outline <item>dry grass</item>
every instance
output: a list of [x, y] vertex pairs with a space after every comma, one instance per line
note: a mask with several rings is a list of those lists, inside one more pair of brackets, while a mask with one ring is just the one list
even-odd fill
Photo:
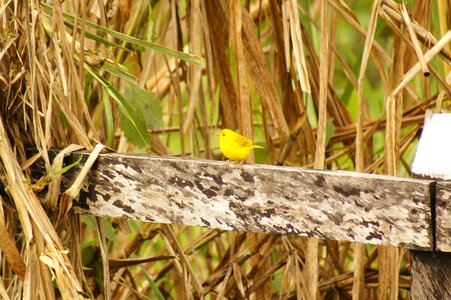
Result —
[[[69, 191], [60, 191], [59, 182], [63, 172], [62, 154], [52, 160], [51, 150], [66, 148], [64, 153], [76, 150], [75, 143], [92, 151], [99, 142], [118, 151], [141, 152], [221, 159], [214, 134], [220, 126], [236, 129], [265, 145], [267, 152], [254, 158], [256, 162], [410, 176], [410, 164], [426, 110], [447, 111], [451, 97], [451, 33], [449, 29], [449, 1], [410, 1], [400, 4], [390, 0], [360, 1], [277, 1], [273, 0], [251, 1], [109, 1], [105, 7], [102, 1], [55, 1], [49, 6], [33, 1], [10, 0], [0, 3], [0, 148], [2, 192], [0, 199], [1, 268], [0, 293], [2, 299], [69, 299], [78, 297], [116, 299], [216, 298], [301, 299], [409, 299], [409, 253], [401, 249], [306, 239], [131, 222], [127, 223], [74, 215], [70, 210], [72, 200], [77, 196], [82, 178]], [[46, 175], [39, 180], [32, 180], [37, 163]]]

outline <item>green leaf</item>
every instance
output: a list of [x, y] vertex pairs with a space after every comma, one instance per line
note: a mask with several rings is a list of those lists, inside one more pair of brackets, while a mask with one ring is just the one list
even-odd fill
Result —
[[106, 128], [107, 144], [108, 147], [113, 147], [115, 129], [114, 126], [114, 118], [112, 108], [110, 101], [108, 92], [107, 92], [105, 87], [102, 87], [103, 91], [102, 95], [102, 99], [104, 107], [105, 117]]
[[87, 72], [104, 87], [104, 89], [116, 103], [119, 109], [119, 117], [120, 121], [119, 125], [130, 142], [141, 148], [146, 148], [150, 143], [151, 138], [142, 112], [139, 107], [134, 106], [129, 102], [134, 100], [127, 99], [119, 93], [119, 91], [95, 69], [86, 63], [84, 63], [84, 67]]
[[81, 215], [83, 223], [87, 225], [88, 228], [92, 230], [96, 230], [97, 225], [96, 224], [96, 220], [94, 216], [92, 215]]
[[101, 219], [102, 221], [101, 226], [103, 226], [104, 232], [106, 237], [108, 241], [113, 242], [116, 240], [116, 233], [112, 223], [111, 219], [107, 218], [103, 218]]
[[119, 64], [114, 64], [110, 62], [107, 59], [103, 65], [101, 69], [101, 70], [105, 70], [110, 73], [116, 76], [125, 80], [130, 83], [136, 84], [137, 80], [135, 76], [129, 73], [125, 67]]
[[[148, 49], [179, 59], [195, 64], [203, 66], [204, 62], [203, 58], [192, 54], [179, 51], [168, 48], [155, 43], [139, 39], [131, 36], [96, 24], [85, 20], [85, 26], [87, 27], [111, 36], [136, 46], [142, 47]], [[41, 6], [43, 11], [53, 17], [53, 9], [50, 5], [42, 3]], [[63, 12], [64, 19], [72, 24], [74, 23], [75, 19], [73, 15]], [[107, 40], [103, 39], [99, 36], [95, 39], [100, 42], [102, 41], [106, 42]], [[78, 20], [80, 25], [82, 21], [79, 17]], [[92, 34], [88, 37], [93, 38], [94, 34]]]
[[54, 174], [55, 175], [61, 175], [69, 171], [70, 169], [79, 164], [82, 159], [82, 156], [80, 156], [79, 159], [71, 164], [64, 167], [60, 170], [59, 171], [55, 171]]
[[167, 298], [161, 293], [157, 284], [152, 278], [153, 277], [149, 274], [148, 270], [141, 265], [141, 269], [142, 273], [147, 280], [152, 289], [153, 293], [152, 294], [152, 298], [154, 299], [163, 300]]
[[137, 85], [129, 84], [125, 91], [125, 96], [130, 104], [134, 107], [139, 109], [143, 113], [146, 124], [153, 129], [161, 129], [163, 126], [163, 114], [162, 107], [160, 101], [154, 99], [155, 96], [154, 93], [144, 90], [140, 89]]
[[150, 135], [147, 129], [147, 126], [143, 114], [139, 108], [133, 106], [129, 103], [130, 99], [126, 99], [122, 105], [120, 106], [119, 115], [120, 122], [119, 125], [125, 135], [132, 143], [141, 148], [145, 148], [149, 145], [150, 141]]
[[[82, 253], [82, 258], [83, 266], [90, 265], [98, 248], [95, 245], [93, 241], [86, 243], [83, 245], [81, 255]], [[87, 269], [86, 266], [85, 269]]]
[[336, 130], [336, 128], [333, 122], [333, 119], [331, 118], [329, 119], [327, 119], [326, 128], [326, 144], [327, 146], [329, 142], [334, 134]]

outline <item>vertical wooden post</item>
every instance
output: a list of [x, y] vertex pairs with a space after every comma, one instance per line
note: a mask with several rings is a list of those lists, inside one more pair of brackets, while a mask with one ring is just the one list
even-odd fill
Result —
[[[451, 225], [451, 215], [447, 212], [451, 211], [451, 189], [448, 181], [439, 181], [436, 186], [436, 190], [431, 197], [431, 212], [432, 210], [434, 249], [432, 252], [428, 252], [413, 250], [411, 252], [411, 299], [429, 299], [433, 300], [438, 299], [451, 299], [451, 252], [439, 252], [451, 250], [440, 245], [446, 245], [446, 240], [451, 238], [449, 234]], [[451, 129], [451, 114], [437, 114], [427, 118], [417, 151], [413, 165], [412, 170], [416, 177], [425, 178], [433, 178], [438, 180], [451, 179], [451, 140], [448, 133]]]
[[451, 253], [445, 252], [428, 252], [415, 250], [411, 250], [411, 300], [422, 299], [429, 299], [433, 300], [442, 299], [451, 299]]

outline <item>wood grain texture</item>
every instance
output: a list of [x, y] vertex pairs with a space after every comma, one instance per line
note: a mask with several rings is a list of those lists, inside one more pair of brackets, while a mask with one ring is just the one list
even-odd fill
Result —
[[[397, 246], [414, 249], [432, 250], [432, 235], [430, 199], [432, 181], [334, 171], [324, 171], [264, 165], [244, 165], [242, 169], [225, 168], [223, 162], [216, 161], [118, 154], [101, 154], [87, 178], [86, 188], [80, 192], [79, 201], [73, 204], [78, 212], [104, 216], [134, 219], [162, 223], [170, 223], [233, 230], [271, 233]], [[80, 168], [76, 167], [64, 176], [66, 188], [75, 178]], [[67, 162], [77, 160], [80, 154], [73, 154]]]
[[438, 181], [436, 188], [436, 242], [437, 250], [447, 252], [451, 252], [451, 182], [447, 181]]
[[451, 299], [451, 253], [435, 252], [411, 251], [411, 300], [426, 300]]

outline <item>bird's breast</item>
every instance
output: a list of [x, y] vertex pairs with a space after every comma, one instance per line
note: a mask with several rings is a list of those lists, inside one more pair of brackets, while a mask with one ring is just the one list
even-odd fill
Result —
[[241, 161], [246, 159], [249, 155], [251, 148], [252, 147], [244, 147], [240, 146], [236, 143], [230, 142], [220, 142], [220, 146], [221, 150], [226, 157], [231, 160], [237, 161]]

